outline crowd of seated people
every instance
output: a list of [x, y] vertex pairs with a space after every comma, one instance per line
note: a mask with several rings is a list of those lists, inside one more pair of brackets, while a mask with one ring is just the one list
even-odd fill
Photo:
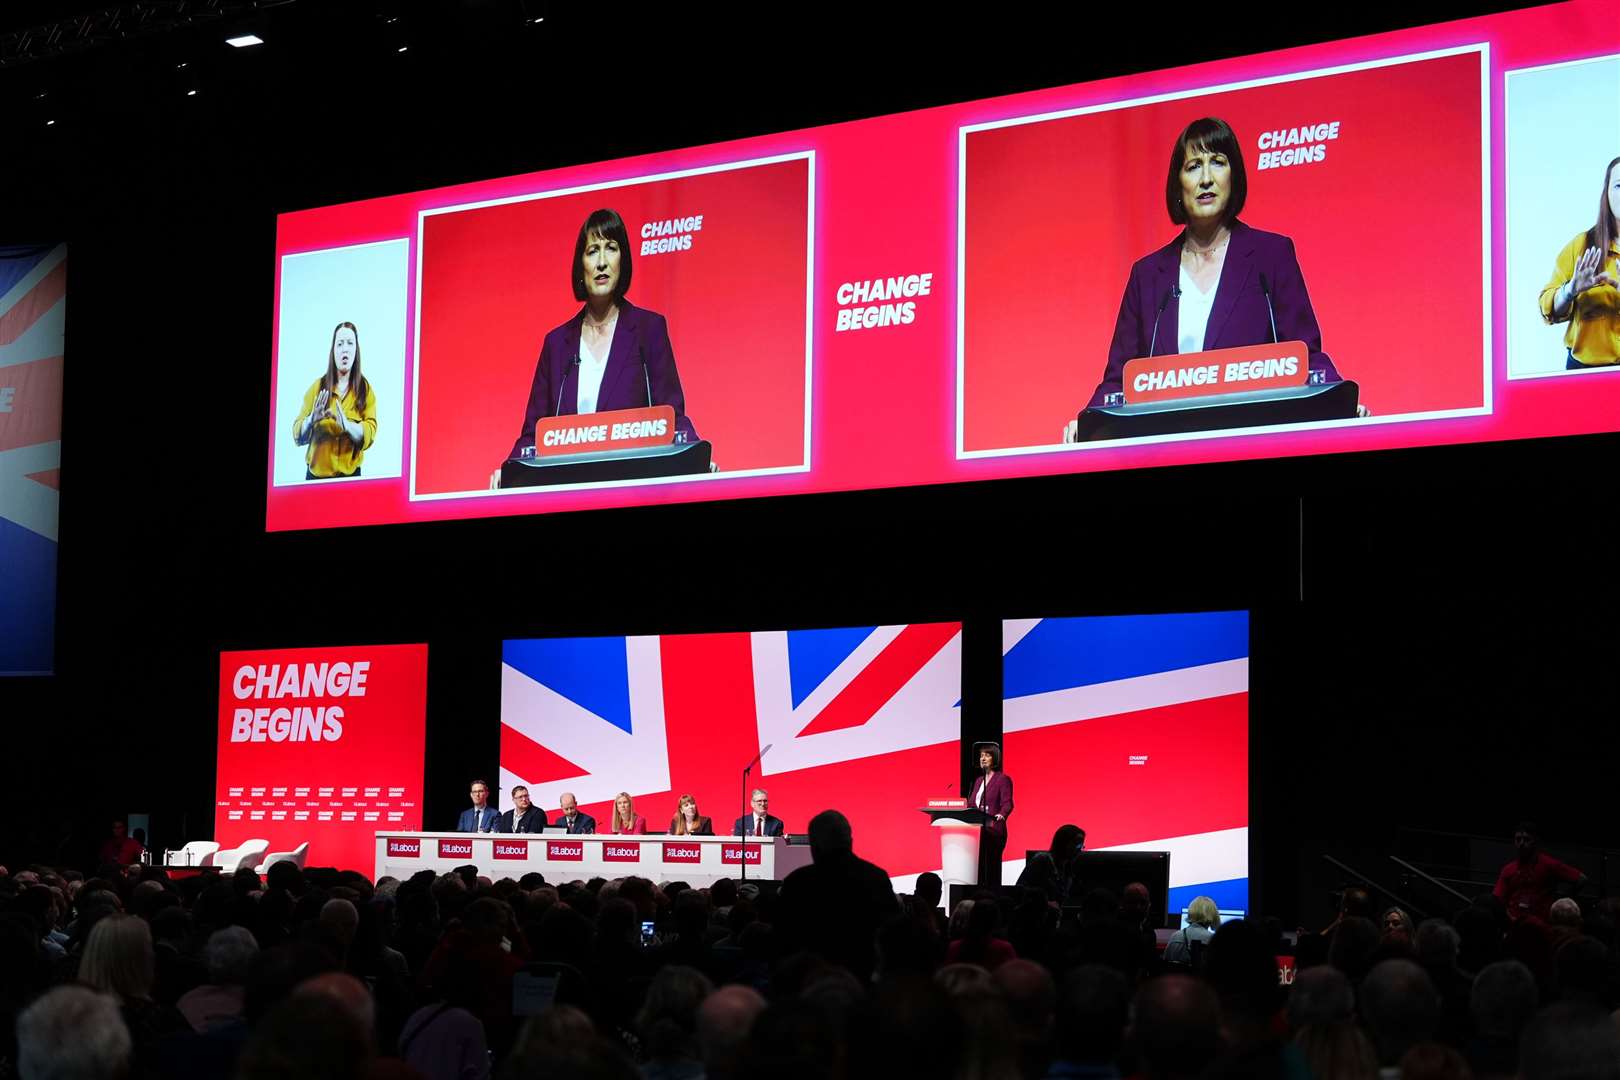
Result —
[[1221, 918], [1206, 904], [1182, 951], [1159, 951], [1145, 922], [1145, 891], [1087, 889], [1075, 905], [1056, 905], [1037, 887], [976, 893], [944, 915], [940, 879], [924, 873], [910, 895], [895, 895], [883, 870], [856, 856], [849, 821], [829, 810], [810, 823], [813, 863], [775, 884], [721, 880], [704, 889], [634, 877], [605, 881], [488, 880], [473, 867], [399, 880], [275, 863], [263, 880], [249, 870], [171, 879], [162, 867], [109, 865], [92, 874], [38, 867], [0, 875], [0, 1080], [48, 1078], [531, 1078], [956, 1078], [960, 1080], [1268, 1078], [1463, 1080], [1469, 1076], [1572, 1080], [1620, 1076], [1616, 903], [1561, 900], [1517, 918], [1491, 893], [1444, 920], [1377, 911], [1365, 895], [1347, 891], [1343, 912], [1324, 932], [1301, 937], [1291, 986], [1278, 977], [1283, 935], [1272, 920]]

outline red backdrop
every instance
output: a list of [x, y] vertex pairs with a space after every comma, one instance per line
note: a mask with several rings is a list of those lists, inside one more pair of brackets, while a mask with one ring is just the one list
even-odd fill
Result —
[[[420, 830], [424, 762], [427, 646], [423, 644], [222, 652], [219, 682], [219, 724], [215, 840], [229, 850], [252, 838], [268, 840], [270, 852], [289, 851], [308, 841], [306, 865], [358, 870], [370, 876], [374, 870], [374, 832], [380, 829]], [[251, 695], [258, 668], [339, 664], [367, 663], [363, 694], [335, 694], [237, 696], [238, 673], [245, 667], [254, 669], [243, 684]], [[342, 709], [340, 738], [302, 741], [235, 740], [238, 709], [322, 707]]]
[[[1163, 197], [1170, 151], [1180, 130], [1202, 115], [1225, 118], [1240, 138], [1250, 186], [1244, 221], [1292, 237], [1323, 334], [1323, 346], [1345, 377], [1359, 382], [1362, 402], [1381, 415], [1478, 407], [1484, 399], [1484, 364], [1480, 57], [1466, 54], [968, 133], [966, 140], [964, 450], [1048, 444], [1100, 381], [1126, 280], [1133, 262], [1175, 238]], [[1334, 121], [1341, 123], [1321, 162], [1261, 170], [1257, 142], [1264, 132]]]
[[[428, 216], [422, 231], [419, 385], [416, 436], [416, 491], [420, 494], [484, 489], [491, 469], [505, 459], [520, 429], [543, 336], [579, 311], [565, 276], [580, 224], [593, 209], [610, 206], [623, 217], [630, 234], [634, 275], [629, 300], [666, 316], [689, 413], [700, 436], [713, 443], [715, 459], [727, 472], [804, 464], [809, 161], [797, 160]], [[641, 225], [702, 214], [689, 250], [641, 256]]]

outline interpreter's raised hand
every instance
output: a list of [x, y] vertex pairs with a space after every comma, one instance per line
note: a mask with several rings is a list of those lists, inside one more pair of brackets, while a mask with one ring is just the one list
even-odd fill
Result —
[[1077, 442], [1078, 424], [1078, 419], [1071, 419], [1064, 425], [1061, 442], [1065, 444], [1072, 444]]
[[497, 466], [490, 475], [489, 486], [489, 490], [498, 490], [501, 486], [501, 467]]
[[1594, 246], [1585, 251], [1577, 262], [1572, 280], [1573, 294], [1577, 296], [1594, 287], [1603, 279], [1607, 283], [1613, 284], [1612, 278], [1602, 270], [1602, 253]]

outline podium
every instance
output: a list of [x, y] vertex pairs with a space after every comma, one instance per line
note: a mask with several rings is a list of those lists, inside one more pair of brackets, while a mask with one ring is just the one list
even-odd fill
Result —
[[507, 460], [501, 467], [501, 485], [503, 489], [569, 484], [651, 479], [709, 472], [713, 448], [707, 440], [691, 443], [668, 443], [661, 445]]
[[1128, 404], [1088, 407], [1079, 414], [1076, 441], [1093, 441], [1239, 428], [1258, 427], [1353, 418], [1357, 415], [1360, 388], [1354, 381], [1344, 380], [1338, 382]]
[[932, 825], [940, 831], [942, 881], [947, 887], [951, 884], [977, 885], [981, 827], [990, 820], [990, 815], [969, 805], [967, 799], [931, 799], [920, 811], [929, 817]]

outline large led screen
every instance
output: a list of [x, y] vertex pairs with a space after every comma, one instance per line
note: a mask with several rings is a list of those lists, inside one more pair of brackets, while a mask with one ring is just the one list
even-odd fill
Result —
[[1344, 452], [1614, 430], [1620, 413], [1620, 248], [1616, 243], [1620, 27], [1601, 3], [1573, 3], [829, 126], [290, 213], [278, 218], [267, 527], [285, 529], [531, 513]]
[[1224, 912], [1248, 909], [1249, 769], [1248, 765], [1249, 623], [1247, 612], [1009, 620], [1003, 623], [1003, 766], [1014, 783], [1014, 811], [1009, 817], [1003, 881], [1016, 880], [1029, 850], [1047, 850], [1059, 825], [1075, 824], [1086, 831], [1086, 850], [1145, 850], [1170, 852], [1170, 911], [1179, 912], [1196, 896], [1209, 895]]
[[856, 853], [882, 867], [903, 887], [924, 871], [940, 869], [939, 836], [919, 809], [928, 799], [960, 792], [961, 625], [945, 623], [719, 634], [513, 640], [503, 643], [499, 777], [503, 798], [520, 783], [553, 822], [565, 791], [607, 831], [616, 795], [625, 791], [652, 832], [667, 830], [682, 795], [690, 794], [721, 835], [747, 813], [742, 771], [758, 758], [750, 786], [767, 790], [770, 814], [782, 819], [788, 833], [804, 833], [816, 812], [838, 808], [852, 820]]
[[46, 674], [54, 669], [54, 656], [67, 261], [65, 245], [0, 246], [0, 674]]
[[291, 854], [306, 865], [374, 872], [376, 832], [383, 829], [419, 830], [422, 826], [427, 658], [426, 644], [261, 650], [220, 654], [215, 833], [225, 863], [255, 866], [274, 854]]

